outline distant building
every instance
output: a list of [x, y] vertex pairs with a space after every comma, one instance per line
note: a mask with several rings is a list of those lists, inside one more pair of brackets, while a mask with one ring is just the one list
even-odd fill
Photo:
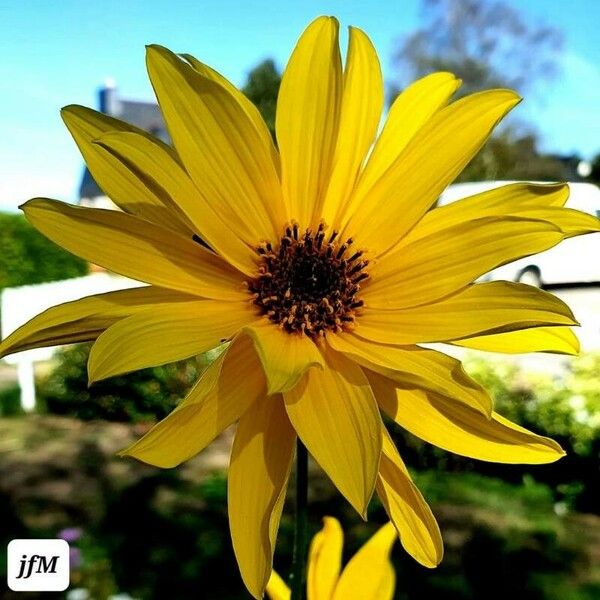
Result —
[[[144, 285], [138, 282], [107, 272], [103, 269], [91, 264], [91, 274], [83, 277], [14, 288], [4, 288], [0, 296], [0, 330], [4, 338], [34, 316], [52, 306], [91, 295]], [[140, 128], [165, 141], [169, 141], [165, 124], [157, 104], [123, 99], [118, 96], [114, 82], [108, 82], [99, 91], [99, 110], [107, 115], [123, 120]], [[28, 350], [8, 356], [3, 359], [6, 363], [16, 366], [16, 375], [21, 394], [21, 404], [24, 410], [31, 411], [36, 407], [35, 390], [34, 363], [49, 361], [57, 347], [43, 347]], [[105, 208], [117, 208], [99, 187], [85, 166], [79, 190], [79, 203], [86, 206]]]
[[[119, 97], [115, 82], [108, 80], [99, 91], [99, 110], [103, 113], [119, 119], [136, 126], [165, 141], [169, 141], [165, 124], [157, 103], [129, 100]], [[88, 169], [85, 167], [79, 190], [79, 203], [85, 206], [105, 208], [117, 208], [98, 186]]]

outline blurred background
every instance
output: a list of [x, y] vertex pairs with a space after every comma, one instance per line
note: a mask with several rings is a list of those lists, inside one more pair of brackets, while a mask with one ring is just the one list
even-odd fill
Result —
[[[17, 211], [19, 203], [38, 195], [107, 208], [111, 204], [86, 170], [59, 116], [59, 107], [76, 102], [134, 123], [160, 137], [168, 137], [144, 71], [144, 44], [155, 43], [193, 54], [226, 75], [255, 102], [272, 128], [282, 68], [301, 30], [318, 14], [335, 14], [344, 25], [358, 25], [371, 36], [380, 55], [389, 103], [413, 79], [436, 70], [451, 70], [464, 80], [460, 95], [490, 87], [509, 86], [526, 98], [461, 175], [459, 191], [473, 192], [502, 180], [570, 181], [588, 212], [600, 215], [600, 37], [600, 3], [590, 0], [568, 3], [550, 0], [405, 0], [401, 2], [235, 2], [106, 0], [98, 3], [0, 0], [0, 271], [0, 315], [3, 337], [48, 305], [132, 284], [67, 254], [32, 229]], [[162, 471], [114, 455], [172, 410], [211, 359], [207, 356], [107, 380], [87, 388], [87, 344], [13, 355], [0, 363], [0, 574], [4, 580], [6, 542], [19, 537], [62, 537], [72, 544], [71, 599], [247, 599], [232, 553], [227, 522], [225, 478], [232, 432], [226, 432], [208, 450], [176, 470]], [[582, 325], [582, 355], [574, 359], [554, 356], [492, 358], [475, 352], [462, 355], [469, 372], [492, 391], [499, 413], [560, 442], [569, 454], [557, 464], [535, 467], [496, 465], [464, 459], [437, 450], [394, 428], [395, 438], [415, 479], [440, 522], [447, 553], [441, 566], [432, 572], [417, 565], [397, 546], [394, 551], [398, 599], [491, 600], [509, 595], [514, 599], [589, 600], [600, 598], [600, 267], [595, 253], [578, 256], [590, 269], [575, 278], [552, 271], [562, 255], [552, 255], [550, 266], [528, 265], [508, 275], [516, 280], [534, 266], [534, 283], [553, 291], [570, 303]], [[319, 528], [322, 515], [338, 516], [347, 534], [346, 559], [386, 520], [382, 507], [374, 501], [367, 525], [354, 514], [313, 464], [310, 491], [311, 533]], [[281, 574], [290, 571], [293, 506], [291, 493], [282, 521], [275, 562]], [[0, 598], [17, 597], [0, 586]]]

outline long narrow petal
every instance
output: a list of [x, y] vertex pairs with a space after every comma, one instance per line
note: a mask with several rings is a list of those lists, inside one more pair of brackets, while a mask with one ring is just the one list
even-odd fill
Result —
[[80, 150], [88, 168], [97, 184], [115, 204], [125, 211], [187, 235], [193, 235], [193, 229], [189, 222], [161, 187], [142, 171], [134, 170], [105, 149], [93, 143], [99, 137], [108, 132], [119, 132], [128, 133], [146, 141], [147, 145], [155, 147], [161, 153], [164, 164], [175, 170], [180, 169], [175, 153], [169, 146], [136, 127], [104, 114], [82, 106], [73, 105], [62, 108], [61, 115]]
[[431, 568], [437, 566], [441, 562], [443, 555], [443, 542], [438, 524], [429, 506], [413, 482], [401, 458], [385, 427], [384, 433], [379, 474], [376, 491], [397, 531], [402, 545], [406, 551], [425, 567]]
[[487, 419], [477, 412], [462, 405], [429, 392], [397, 390], [389, 380], [375, 374], [367, 374], [378, 402], [382, 409], [397, 423], [411, 433], [430, 443], [450, 452], [485, 461], [516, 464], [541, 464], [553, 462], [564, 456], [564, 452], [555, 441], [535, 434], [504, 418], [495, 412], [491, 419]]
[[323, 349], [327, 364], [324, 370], [311, 369], [300, 383], [284, 395], [286, 407], [291, 421], [299, 436], [315, 459], [354, 508], [364, 517], [376, 480], [381, 449], [381, 418], [367, 380], [359, 366], [332, 351]]
[[401, 310], [366, 309], [357, 320], [356, 334], [367, 339], [381, 343], [402, 345], [453, 340], [479, 335], [492, 334], [541, 326], [564, 325], [570, 326], [578, 324], [568, 306], [562, 301], [548, 293], [530, 286], [501, 281], [471, 285], [461, 292], [435, 303]]
[[401, 243], [407, 245], [456, 225], [463, 224], [468, 221], [485, 217], [496, 217], [517, 216], [521, 218], [544, 220], [554, 224], [568, 237], [599, 230], [600, 221], [593, 216], [577, 210], [562, 208], [569, 196], [569, 188], [567, 184], [542, 184], [514, 183], [490, 190], [438, 207], [425, 214], [416, 226], [403, 239]]
[[361, 297], [367, 306], [377, 308], [404, 308], [432, 302], [459, 290], [491, 270], [514, 260], [549, 249], [563, 240], [564, 236], [556, 226], [546, 221], [525, 219], [517, 217], [484, 217], [449, 227], [410, 243], [402, 242], [369, 270], [371, 280], [361, 293]]
[[343, 548], [343, 531], [338, 520], [332, 517], [323, 517], [323, 528], [313, 538], [309, 552], [307, 576], [307, 600], [331, 599], [340, 574]]
[[485, 389], [466, 374], [459, 361], [437, 351], [411, 346], [402, 347], [378, 344], [364, 339], [351, 334], [328, 334], [327, 342], [333, 349], [344, 354], [362, 366], [381, 374], [394, 381], [399, 387], [406, 388], [428, 389], [461, 402], [489, 416], [492, 411], [492, 401]]
[[410, 141], [425, 124], [449, 99], [460, 85], [460, 81], [453, 74], [445, 72], [438, 72], [426, 76], [416, 81], [400, 93], [394, 101], [389, 111], [385, 124], [361, 175], [352, 199], [352, 203], [348, 210], [349, 217], [361, 200], [366, 197], [373, 186], [396, 160]]
[[266, 395], [266, 385], [256, 354], [249, 340], [242, 336], [235, 339], [226, 351], [217, 358], [206, 370], [181, 404], [169, 415], [152, 428], [145, 436], [118, 454], [122, 456], [130, 456], [147, 463], [164, 468], [174, 467], [194, 456], [203, 449], [226, 428], [243, 415], [251, 405]]
[[297, 220], [303, 228], [308, 226], [313, 210], [325, 193], [331, 171], [338, 132], [342, 85], [341, 59], [338, 43], [338, 22], [332, 17], [319, 17], [309, 25], [300, 38], [293, 52], [283, 75], [277, 103], [276, 120], [276, 132], [281, 160], [283, 194], [289, 218]]
[[291, 591], [284, 581], [275, 570], [272, 570], [271, 575], [266, 588], [266, 593], [270, 600], [290, 600], [291, 596]]
[[199, 296], [223, 300], [241, 300], [248, 297], [243, 288], [241, 275], [218, 256], [191, 240], [175, 233], [131, 215], [114, 211], [87, 208], [47, 199], [33, 199], [24, 204], [22, 208], [28, 220], [43, 234], [67, 250], [89, 261], [121, 275], [156, 285]]
[[380, 64], [375, 50], [367, 35], [358, 28], [349, 27], [349, 45], [345, 70], [338, 139], [335, 147], [332, 171], [323, 206], [316, 205], [313, 215], [313, 223], [321, 217], [331, 226], [337, 227], [339, 216], [354, 186], [359, 170], [376, 134], [383, 106], [384, 96], [383, 81]]
[[568, 208], [552, 207], [544, 207], [540, 208], [533, 208], [521, 211], [515, 214], [520, 217], [544, 220], [555, 225], [564, 233], [567, 238], [600, 231], [600, 219], [592, 215], [581, 211]]
[[508, 111], [518, 103], [519, 98], [514, 92], [507, 90], [493, 90], [468, 96], [439, 111], [423, 126], [394, 163], [373, 186], [365, 197], [355, 200], [361, 204], [351, 218], [345, 233], [360, 239], [360, 244], [377, 256], [383, 254], [394, 246], [421, 218], [448, 184], [453, 181], [481, 147], [495, 126]]
[[88, 363], [88, 373], [90, 383], [121, 374], [152, 366], [157, 366], [191, 357], [207, 351], [230, 339], [239, 329], [255, 318], [247, 302], [226, 303], [209, 300], [195, 300], [186, 303], [168, 304], [152, 307], [121, 320], [110, 327], [98, 337], [91, 350]]
[[207, 78], [212, 79], [221, 85], [235, 98], [254, 125], [265, 146], [269, 148], [270, 155], [279, 174], [280, 164], [279, 155], [270, 132], [260, 112], [255, 104], [243, 93], [221, 74], [209, 66], [203, 63], [196, 58], [188, 54], [180, 55], [197, 71], [203, 76]]
[[288, 391], [296, 385], [304, 373], [312, 367], [324, 368], [324, 361], [322, 355], [314, 342], [306, 336], [298, 334], [290, 334], [283, 331], [276, 325], [265, 319], [261, 319], [249, 324], [241, 332], [249, 335], [255, 346], [266, 376], [268, 393], [272, 394]]
[[573, 355], [577, 355], [580, 350], [580, 343], [574, 332], [568, 327], [540, 327], [536, 328], [462, 339], [451, 343], [455, 345], [478, 350], [511, 354], [535, 352], [544, 352]]
[[233, 444], [228, 475], [228, 507], [230, 528], [234, 550], [243, 580], [251, 594], [258, 599], [262, 597], [272, 570], [273, 556], [281, 512], [294, 452], [296, 436], [287, 416], [281, 395], [263, 397], [253, 404], [240, 419]]
[[469, 220], [487, 217], [512, 215], [524, 210], [547, 207], [562, 207], [569, 197], [569, 189], [567, 184], [547, 184], [513, 183], [489, 190], [434, 208], [425, 214], [419, 222], [406, 236], [402, 241], [408, 243], [436, 233], [440, 230], [463, 223]]
[[[222, 220], [219, 214], [214, 211], [212, 206], [194, 185], [183, 168], [162, 145], [140, 134], [129, 132], [109, 132], [98, 138], [95, 143], [103, 147], [133, 173], [143, 173], [144, 179], [150, 182], [155, 189], [160, 190], [164, 203], [172, 205], [183, 214], [189, 224], [188, 231], [192, 232], [187, 237], [197, 234], [230, 263], [248, 275], [255, 276], [257, 254], [232, 232]], [[164, 222], [156, 221], [159, 225]]]
[[269, 149], [237, 99], [222, 85], [213, 79], [205, 77], [176, 55], [161, 46], [149, 46], [147, 53], [148, 72], [175, 147], [188, 173], [205, 198], [228, 226], [251, 247], [263, 240], [274, 240], [281, 231], [285, 220], [278, 177]]
[[387, 523], [376, 532], [360, 549], [352, 558], [347, 565], [341, 575], [331, 600], [392, 600], [395, 587], [395, 572], [390, 560], [390, 552], [397, 537], [396, 531], [392, 523]]
[[64, 303], [50, 308], [36, 316], [13, 332], [0, 343], [0, 358], [12, 353], [34, 348], [88, 341], [96, 339], [100, 333], [121, 319], [152, 306], [158, 306], [165, 303], [186, 302], [198, 299], [193, 296], [165, 289], [145, 286], [138, 288], [121, 290], [89, 296], [81, 299]]

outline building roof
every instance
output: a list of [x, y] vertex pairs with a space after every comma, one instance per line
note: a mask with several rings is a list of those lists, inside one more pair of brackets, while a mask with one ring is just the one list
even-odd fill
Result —
[[[120, 98], [114, 84], [107, 82], [99, 91], [99, 110], [103, 113], [122, 120], [138, 127], [165, 141], [169, 141], [165, 124], [157, 104], [151, 102], [137, 101]], [[105, 195], [93, 178], [86, 166], [84, 170], [79, 190], [79, 200], [97, 198]]]

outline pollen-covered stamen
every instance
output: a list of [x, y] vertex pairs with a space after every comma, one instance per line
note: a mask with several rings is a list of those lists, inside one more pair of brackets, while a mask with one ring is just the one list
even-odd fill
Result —
[[360, 288], [359, 284], [369, 277], [365, 270], [368, 260], [360, 260], [364, 252], [350, 250], [354, 240], [350, 238], [342, 243], [337, 242], [338, 232], [334, 230], [327, 238], [325, 225], [321, 223], [315, 232], [308, 228], [301, 234], [298, 224], [294, 222], [286, 228], [278, 244], [264, 243], [255, 249], [262, 259], [258, 277], [248, 281], [248, 288], [261, 312], [289, 333], [303, 333], [311, 337], [323, 335], [329, 330], [337, 332], [352, 328], [358, 311], [363, 308], [363, 301], [357, 298]]

